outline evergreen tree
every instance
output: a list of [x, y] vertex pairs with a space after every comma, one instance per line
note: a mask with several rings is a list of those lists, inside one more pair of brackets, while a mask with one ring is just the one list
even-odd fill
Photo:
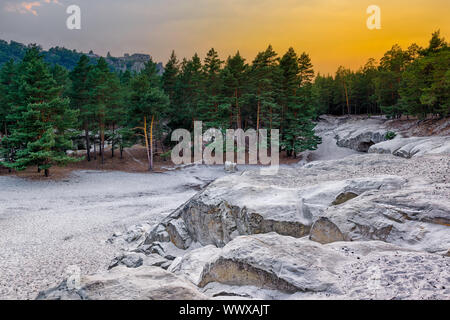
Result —
[[13, 82], [16, 75], [16, 67], [13, 60], [6, 62], [0, 70], [0, 133], [7, 136], [8, 134], [8, 124], [7, 117], [10, 112], [13, 101], [13, 93], [10, 91], [14, 90], [13, 88]]
[[71, 84], [69, 95], [72, 108], [79, 111], [79, 118], [81, 122], [81, 127], [84, 131], [85, 141], [87, 156], [87, 160], [91, 162], [91, 155], [90, 151], [91, 147], [90, 136], [90, 128], [94, 114], [90, 104], [90, 89], [88, 80], [89, 74], [92, 68], [89, 64], [89, 58], [83, 54], [74, 69], [70, 74]]
[[178, 59], [174, 51], [172, 51], [171, 55], [168, 62], [165, 66], [164, 71], [162, 78], [163, 88], [165, 92], [169, 97], [172, 103], [175, 99], [177, 78], [180, 72]]
[[259, 53], [253, 62], [251, 72], [252, 86], [252, 93], [256, 102], [256, 108], [255, 112], [256, 116], [256, 129], [265, 128], [271, 129], [274, 128], [278, 128], [280, 123], [280, 107], [275, 98], [278, 96], [280, 88], [281, 71], [279, 67], [279, 59], [276, 52], [275, 52], [270, 44], [269, 47], [264, 51]]
[[[111, 101], [111, 96], [115, 93], [113, 88], [111, 86], [111, 80], [112, 74], [110, 71], [106, 61], [104, 58], [100, 58], [97, 63], [89, 73], [87, 83], [88, 81], [89, 93], [89, 105], [88, 107], [93, 114], [93, 118], [96, 120], [97, 124], [96, 128], [98, 129], [100, 155], [102, 164], [104, 164], [105, 154], [104, 150], [105, 144], [105, 133], [107, 122], [108, 103]], [[95, 138], [94, 143], [95, 145]]]
[[203, 71], [204, 75], [203, 80], [205, 83], [204, 88], [205, 90], [202, 96], [199, 107], [200, 119], [204, 121], [204, 124], [207, 128], [210, 127], [220, 128], [224, 126], [222, 114], [219, 109], [220, 99], [221, 80], [220, 76], [221, 66], [223, 62], [219, 59], [218, 54], [213, 47], [207, 54], [203, 66]]
[[18, 170], [23, 170], [30, 166], [36, 165], [39, 170], [45, 170], [45, 176], [49, 176], [49, 169], [55, 165], [63, 165], [77, 160], [66, 155], [66, 150], [70, 149], [72, 145], [71, 138], [73, 134], [69, 129], [74, 128], [77, 114], [69, 108], [69, 100], [61, 97], [62, 88], [57, 84], [39, 52], [38, 48], [33, 47], [27, 52], [19, 69], [23, 72], [18, 79], [19, 83], [19, 88], [17, 105], [13, 107], [11, 119], [17, 121], [13, 127], [11, 135], [4, 139], [8, 145], [12, 145], [15, 150], [15, 159], [7, 159], [2, 165]]
[[315, 116], [315, 110], [312, 98], [312, 86], [311, 81], [314, 74], [310, 60], [307, 54], [303, 53], [300, 60], [294, 50], [290, 48], [280, 61], [280, 67], [282, 71], [282, 82], [283, 86], [281, 98], [283, 109], [282, 138], [281, 145], [286, 151], [288, 156], [292, 156], [296, 157], [297, 153], [307, 150], [313, 150], [317, 148], [317, 144], [320, 143], [320, 138], [314, 135], [314, 125], [312, 120]]
[[[132, 91], [131, 96], [131, 100], [130, 119], [135, 127], [141, 131], [146, 146], [149, 166], [149, 171], [153, 171], [153, 161], [154, 141], [153, 136], [155, 124], [169, 106], [169, 98], [155, 80], [158, 77], [156, 68], [148, 65], [150, 63], [154, 63], [150, 61], [147, 65], [143, 72], [134, 78], [131, 83], [131, 87]], [[150, 70], [154, 70], [153, 74]]]
[[247, 75], [248, 66], [238, 51], [233, 57], [228, 57], [224, 68], [221, 73], [221, 81], [222, 85], [221, 90], [222, 95], [220, 109], [222, 118], [224, 118], [224, 123], [229, 121], [229, 128], [231, 128], [235, 125], [236, 128], [242, 128], [243, 124], [242, 106], [243, 102], [243, 96], [245, 88], [245, 82], [248, 80]]

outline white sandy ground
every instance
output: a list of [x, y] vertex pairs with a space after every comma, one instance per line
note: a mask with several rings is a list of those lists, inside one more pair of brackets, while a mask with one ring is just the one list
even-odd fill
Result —
[[73, 173], [71, 177], [63, 181], [33, 181], [7, 176], [0, 177], [0, 299], [34, 299], [40, 290], [44, 290], [60, 282], [66, 274], [68, 267], [75, 265], [81, 268], [82, 273], [92, 273], [104, 268], [119, 251], [119, 245], [107, 243], [106, 240], [116, 231], [122, 232], [132, 225], [144, 222], [156, 223], [194, 195], [201, 186], [225, 174], [222, 167], [190, 167], [162, 174], [138, 174], [118, 172], [80, 171]]

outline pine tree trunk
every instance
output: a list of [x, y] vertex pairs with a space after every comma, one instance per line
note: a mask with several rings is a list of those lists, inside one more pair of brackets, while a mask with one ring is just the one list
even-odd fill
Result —
[[97, 153], [96, 144], [95, 133], [94, 135], [94, 139], [93, 143], [94, 147], [94, 160], [97, 160]]
[[123, 159], [123, 147], [121, 144], [120, 149], [120, 159]]
[[345, 83], [345, 81], [343, 81], [344, 88], [345, 92], [346, 101], [347, 109], [347, 114], [350, 115], [350, 108], [348, 94], [347, 87]]
[[44, 171], [45, 177], [49, 177], [49, 169], [45, 169]]
[[89, 163], [91, 160], [90, 150], [90, 146], [89, 131], [88, 126], [86, 121], [84, 125], [85, 133], [86, 146], [87, 154], [87, 159]]
[[150, 130], [150, 170], [153, 171], [153, 132], [154, 120], [154, 116], [152, 115], [151, 125]]
[[256, 131], [260, 130], [259, 129], [260, 123], [260, 101], [258, 101], [257, 110], [257, 124]]
[[236, 100], [237, 114], [237, 128], [240, 129], [241, 127], [241, 113], [239, 103], [238, 95], [238, 91], [236, 88], [235, 96]]
[[101, 142], [100, 148], [101, 152], [102, 166], [104, 163], [104, 144], [105, 140], [104, 129], [104, 125], [102, 122], [101, 126], [101, 130], [100, 134], [101, 140], [100, 144]]
[[113, 136], [112, 141], [112, 146], [111, 157], [114, 158], [114, 154], [115, 140], [115, 126], [113, 123], [113, 131], [112, 138]]
[[151, 161], [149, 145], [148, 137], [147, 132], [147, 121], [145, 115], [144, 118], [144, 135], [146, 146], [148, 160], [149, 166], [148, 170], [151, 171], [152, 169], [151, 165]]

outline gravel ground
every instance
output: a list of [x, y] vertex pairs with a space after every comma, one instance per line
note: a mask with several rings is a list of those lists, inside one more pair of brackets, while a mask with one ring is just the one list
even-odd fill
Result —
[[120, 250], [119, 244], [110, 244], [106, 240], [115, 232], [123, 232], [132, 225], [144, 222], [156, 223], [194, 195], [205, 183], [225, 174], [222, 167], [201, 167], [190, 167], [162, 174], [138, 174], [118, 172], [75, 171], [70, 178], [62, 181], [32, 181], [10, 176], [0, 176], [0, 299], [34, 299], [39, 292], [60, 282], [67, 273], [71, 266], [78, 266], [82, 273], [93, 273], [104, 268]]

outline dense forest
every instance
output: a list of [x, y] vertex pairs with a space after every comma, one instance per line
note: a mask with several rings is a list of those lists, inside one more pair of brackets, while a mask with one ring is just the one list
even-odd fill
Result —
[[93, 63], [85, 54], [77, 57], [76, 66], [68, 70], [65, 63], [51, 62], [38, 46], [28, 46], [20, 59], [9, 59], [0, 69], [0, 130], [1, 136], [0, 157], [2, 165], [12, 170], [22, 170], [34, 165], [48, 177], [50, 167], [81, 160], [67, 155], [67, 151], [74, 148], [74, 142], [83, 137], [87, 160], [98, 159], [103, 162], [106, 156], [105, 145], [110, 146], [110, 156], [114, 158], [116, 149], [122, 154], [123, 149], [138, 143], [146, 144], [150, 171], [153, 167], [154, 152], [165, 152], [170, 143], [170, 132], [178, 127], [192, 130], [194, 121], [204, 121], [204, 129], [213, 127], [221, 129], [280, 129], [280, 147], [289, 157], [303, 151], [316, 148], [321, 139], [314, 134], [314, 122], [320, 114], [386, 114], [391, 117], [409, 116], [424, 117], [431, 115], [446, 117], [450, 110], [450, 52], [447, 42], [435, 31], [426, 49], [413, 44], [405, 51], [396, 44], [377, 62], [372, 59], [357, 72], [340, 67], [334, 76], [315, 75], [310, 56], [306, 53], [297, 54], [292, 47], [281, 57], [270, 47], [259, 53], [250, 64], [238, 53], [222, 61], [214, 49], [209, 50], [203, 62], [196, 53], [191, 59], [178, 60], [173, 51], [161, 75], [157, 64], [150, 59], [141, 72], [113, 72], [103, 57]]

